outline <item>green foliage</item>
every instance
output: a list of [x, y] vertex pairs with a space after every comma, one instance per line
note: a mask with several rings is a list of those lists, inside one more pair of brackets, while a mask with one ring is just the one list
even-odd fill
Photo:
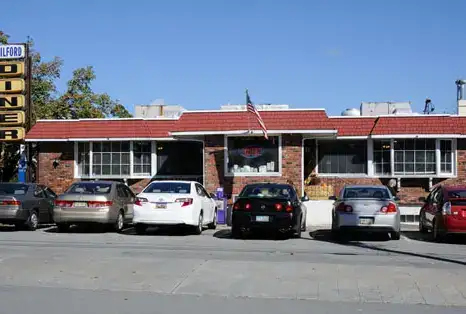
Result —
[[[33, 125], [37, 119], [59, 119], [82, 118], [104, 118], [109, 117], [128, 118], [132, 116], [124, 106], [105, 93], [97, 93], [92, 90], [92, 82], [96, 79], [96, 75], [92, 66], [89, 66], [77, 69], [73, 72], [73, 77], [68, 81], [66, 91], [60, 94], [56, 87], [56, 80], [60, 79], [63, 62], [62, 58], [56, 57], [48, 61], [43, 60], [40, 53], [34, 49], [34, 43], [31, 38], [27, 38], [27, 42], [29, 46], [32, 65], [32, 73], [31, 96], [33, 112]], [[1, 181], [8, 181], [15, 177], [17, 171], [16, 167], [19, 159], [18, 148], [17, 144], [0, 143], [0, 159]], [[8, 43], [9, 36], [0, 30], [0, 44], [4, 44]]]

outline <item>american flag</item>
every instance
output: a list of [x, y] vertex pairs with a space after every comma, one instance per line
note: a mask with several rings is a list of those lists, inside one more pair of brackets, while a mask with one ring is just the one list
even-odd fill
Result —
[[261, 117], [259, 113], [253, 104], [251, 100], [247, 89], [246, 91], [246, 95], [247, 111], [255, 115], [256, 118], [261, 128], [264, 135], [265, 139], [268, 139], [267, 129], [264, 122]]

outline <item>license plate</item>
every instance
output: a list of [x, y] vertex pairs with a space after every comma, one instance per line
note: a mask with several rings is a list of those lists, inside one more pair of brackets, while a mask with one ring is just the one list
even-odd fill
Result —
[[73, 206], [76, 207], [87, 207], [87, 203], [85, 202], [74, 202]]
[[360, 218], [359, 221], [360, 224], [363, 225], [369, 225], [373, 224], [373, 219], [371, 218]]
[[268, 222], [269, 220], [269, 216], [256, 216], [255, 219], [256, 222]]
[[156, 209], [166, 209], [167, 207], [168, 206], [164, 203], [157, 203], [155, 206]]

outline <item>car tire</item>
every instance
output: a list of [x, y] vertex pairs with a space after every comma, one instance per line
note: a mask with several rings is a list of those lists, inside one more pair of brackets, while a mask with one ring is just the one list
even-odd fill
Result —
[[432, 235], [432, 240], [435, 242], [442, 242], [444, 241], [444, 237], [440, 230], [436, 219], [435, 218], [433, 222]]
[[70, 225], [66, 223], [57, 223], [56, 226], [58, 232], [61, 233], [69, 231]]
[[398, 232], [391, 232], [390, 234], [391, 240], [400, 240], [401, 236], [401, 234], [398, 230]]
[[214, 213], [213, 222], [208, 225], [208, 228], [214, 230], [216, 229], [217, 225], [217, 210], [215, 210]]
[[239, 239], [243, 238], [243, 233], [240, 227], [236, 225], [232, 225], [231, 230], [231, 235], [233, 239]]
[[203, 230], [203, 213], [201, 210], [201, 212], [198, 219], [198, 223], [194, 228], [194, 234], [197, 235], [201, 235]]
[[32, 210], [30, 213], [30, 214], [26, 223], [27, 230], [31, 231], [35, 231], [38, 227], [39, 223], [39, 218], [38, 214], [36, 210]]
[[117, 219], [114, 224], [114, 229], [117, 233], [121, 233], [123, 231], [124, 227], [124, 218], [123, 211], [120, 210], [118, 214]]
[[421, 213], [419, 215], [419, 232], [423, 234], [424, 234], [428, 233], [428, 229], [425, 227], [424, 222], [424, 216], [421, 211]]
[[306, 232], [307, 228], [306, 221], [306, 216], [304, 220], [304, 221], [301, 222], [301, 232]]
[[146, 234], [147, 228], [147, 226], [143, 224], [136, 224], [134, 227], [136, 234], [141, 235], [142, 235]]

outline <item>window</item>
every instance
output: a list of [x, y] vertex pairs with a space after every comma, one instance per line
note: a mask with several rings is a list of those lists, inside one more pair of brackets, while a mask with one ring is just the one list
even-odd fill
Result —
[[391, 195], [388, 189], [387, 188], [369, 187], [351, 187], [349, 188], [345, 188], [343, 196], [344, 199], [352, 198], [350, 199], [362, 198], [367, 199], [365, 198], [384, 199], [390, 199]]
[[391, 175], [391, 140], [382, 140], [380, 141], [374, 141], [374, 158], [373, 156], [374, 173], [377, 175]]
[[130, 142], [94, 142], [92, 154], [93, 160], [92, 172], [94, 176], [126, 176], [130, 175]]
[[240, 197], [245, 197], [270, 198], [291, 199], [295, 198], [296, 194], [293, 187], [289, 185], [277, 184], [266, 184], [268, 185], [260, 184], [252, 184], [244, 187], [240, 194]]
[[141, 193], [168, 193], [183, 194], [187, 194], [191, 193], [191, 184], [189, 183], [177, 182], [153, 182]]
[[106, 194], [110, 193], [112, 185], [111, 183], [89, 182], [79, 182], [81, 183], [76, 183], [71, 185], [65, 193], [72, 194]]
[[322, 140], [318, 142], [318, 172], [321, 174], [365, 174], [367, 171], [367, 141], [365, 140], [360, 141], [350, 140]]
[[78, 168], [78, 175], [81, 176], [89, 176], [90, 171], [89, 166], [90, 168], [90, 159], [89, 155], [90, 151], [90, 144], [88, 143], [78, 143], [78, 162], [77, 160]]
[[279, 164], [280, 160], [279, 155], [279, 136], [271, 136], [268, 140], [264, 138], [251, 136], [252, 137], [227, 137], [227, 149], [228, 153], [227, 164], [227, 172], [233, 174], [240, 174], [244, 173], [248, 174], [255, 173], [264, 173], [265, 175], [268, 173], [277, 173], [280, 171]]
[[394, 163], [394, 171], [395, 175], [420, 174], [436, 174], [435, 144], [435, 139], [398, 139], [394, 141], [394, 154], [395, 158]]
[[452, 141], [450, 140], [440, 140], [440, 172], [443, 173], [449, 173], [449, 174], [453, 172], [452, 161], [453, 163], [453, 156]]
[[133, 142], [133, 175], [151, 176], [151, 142]]
[[23, 184], [7, 183], [0, 183], [0, 195], [24, 195], [27, 193], [28, 189], [28, 185]]
[[170, 176], [183, 176], [202, 177], [203, 173], [203, 144], [198, 142], [178, 141], [165, 142], [161, 141], [157, 143], [156, 153], [157, 155], [157, 177]]

